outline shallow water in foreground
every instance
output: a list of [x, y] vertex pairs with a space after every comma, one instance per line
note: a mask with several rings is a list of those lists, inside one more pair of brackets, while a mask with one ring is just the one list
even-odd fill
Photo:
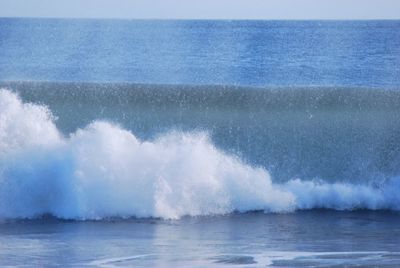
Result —
[[222, 267], [226, 266], [253, 267], [400, 267], [400, 214], [396, 212], [378, 212], [364, 211], [342, 212], [326, 210], [315, 210], [284, 214], [271, 214], [257, 213], [233, 214], [224, 216], [192, 217], [175, 220], [141, 219], [97, 221], [61, 221], [53, 219], [27, 220], [0, 223], [0, 266], [13, 265], [50, 266], [86, 266], [109, 267], [127, 266], [142, 267]]

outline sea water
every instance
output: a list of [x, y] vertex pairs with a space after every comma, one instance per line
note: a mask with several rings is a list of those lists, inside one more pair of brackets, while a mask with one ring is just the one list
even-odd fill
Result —
[[168, 84], [244, 85], [263, 86], [267, 85], [284, 86], [340, 86], [395, 87], [400, 85], [400, 74], [399, 21], [241, 21], [119, 20], [6, 19], [0, 17], [0, 80], [13, 80], [122, 82]]
[[0, 19], [0, 204], [0, 265], [145, 266], [274, 266], [287, 267], [380, 266], [397, 267], [400, 262], [399, 241], [400, 207], [400, 148], [398, 141], [400, 130], [400, 34], [398, 21], [163, 21], [20, 19]]

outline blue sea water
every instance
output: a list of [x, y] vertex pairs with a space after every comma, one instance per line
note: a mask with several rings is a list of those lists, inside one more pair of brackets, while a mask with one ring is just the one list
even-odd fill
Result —
[[0, 266], [29, 266], [174, 267], [179, 266], [202, 267], [214, 266], [265, 267], [398, 267], [400, 263], [399, 239], [400, 203], [400, 21], [206, 21], [35, 19], [0, 18]]
[[62, 222], [51, 219], [12, 222], [0, 225], [0, 266], [67, 267], [224, 267], [382, 267], [399, 267], [400, 255], [398, 248], [400, 241], [399, 215], [386, 212], [368, 212], [364, 211], [354, 212], [309, 211], [290, 214], [272, 214], [252, 213], [223, 216], [192, 218], [184, 218], [178, 221], [152, 220], [139, 220], [84, 222]]
[[13, 80], [123, 82], [167, 84], [195, 84], [244, 85], [263, 86], [267, 85], [290, 86], [353, 86], [376, 87], [396, 87], [400, 85], [400, 44], [399, 21], [193, 21], [81, 20], [46, 19], [4, 19], [0, 20], [0, 80]]

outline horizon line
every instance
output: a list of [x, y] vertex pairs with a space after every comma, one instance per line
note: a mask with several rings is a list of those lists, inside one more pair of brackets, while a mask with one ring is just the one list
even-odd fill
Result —
[[111, 20], [142, 21], [400, 21], [400, 18], [269, 18], [207, 18], [155, 18], [150, 18], [152, 17], [144, 18], [115, 17], [61, 17], [41, 16], [37, 17], [33, 16], [0, 16], [0, 19], [51, 19], [74, 20], [76, 19], [81, 20]]

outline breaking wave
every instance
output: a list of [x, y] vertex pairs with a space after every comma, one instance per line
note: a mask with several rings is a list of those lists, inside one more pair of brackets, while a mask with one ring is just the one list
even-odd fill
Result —
[[325, 208], [341, 210], [366, 209], [381, 209], [400, 210], [400, 178], [395, 177], [378, 183], [359, 184], [342, 182], [331, 183], [324, 181], [294, 179], [280, 183], [274, 183], [266, 169], [246, 164], [234, 155], [228, 154], [215, 147], [205, 132], [173, 131], [149, 140], [139, 139], [131, 132], [109, 122], [96, 121], [68, 136], [63, 135], [57, 128], [50, 110], [42, 105], [22, 102], [16, 93], [2, 88], [0, 92], [0, 219], [33, 218], [46, 214], [65, 219], [100, 219], [114, 217], [156, 217], [176, 219], [184, 216], [211, 215], [260, 210], [267, 212], [289, 212], [301, 209]]

